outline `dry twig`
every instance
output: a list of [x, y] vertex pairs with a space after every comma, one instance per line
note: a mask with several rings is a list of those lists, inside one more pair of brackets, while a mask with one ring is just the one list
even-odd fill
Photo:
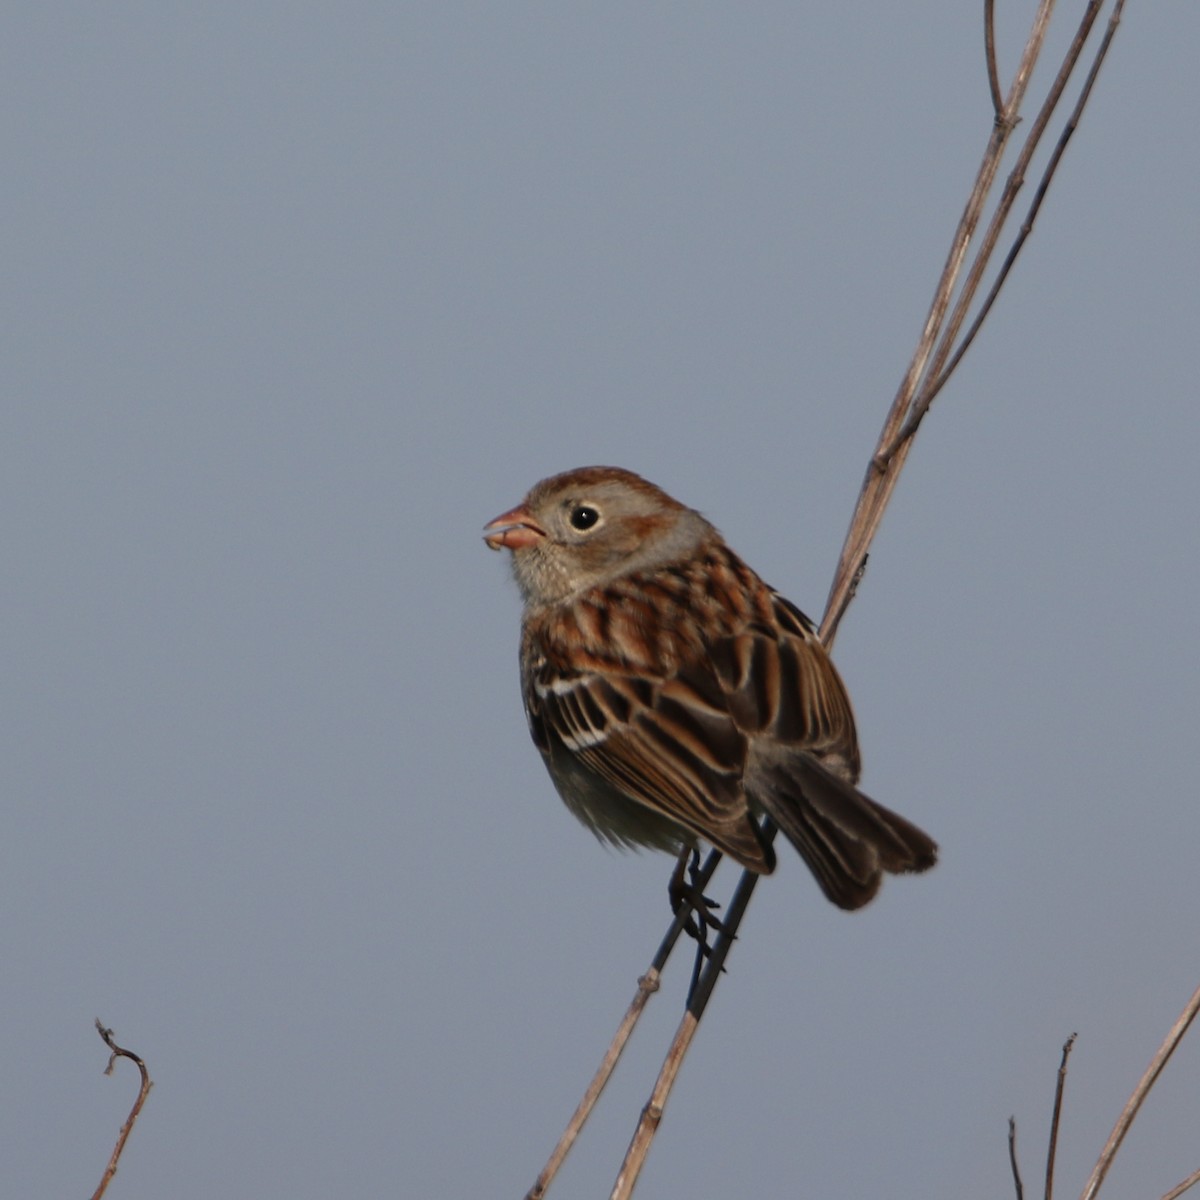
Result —
[[[710, 957], [693, 992], [647, 1103], [644, 1107], [611, 1193], [611, 1200], [629, 1200], [661, 1120], [666, 1102], [732, 944], [736, 929], [740, 924], [758, 878], [754, 873], [746, 871], [742, 874], [723, 920], [726, 929], [716, 940]], [[775, 837], [774, 827], [768, 827], [766, 834], [768, 842]]]
[[[913, 359], [891, 406], [865, 480], [840, 559], [821, 628], [822, 638], [830, 645], [853, 594], [856, 578], [865, 567], [866, 555], [921, 422], [980, 329], [1029, 234], [1070, 137], [1077, 126], [1118, 25], [1125, 0], [1117, 0], [1104, 37], [1100, 42], [1074, 109], [1051, 156], [1024, 221], [975, 320], [960, 339], [962, 327], [1024, 181], [1024, 175], [1082, 54], [1083, 47], [1103, 5], [1103, 0], [1089, 2], [1048, 93], [1026, 135], [953, 308], [947, 317], [951, 298], [1011, 134], [1016, 128], [1029, 79], [1043, 45], [1054, 0], [1041, 0], [1006, 103], [996, 110], [993, 129], [940, 279]], [[990, 75], [995, 70], [989, 7], [986, 24]]]
[[1016, 1145], [1016, 1122], [1014, 1117], [1010, 1117], [1009, 1122], [1008, 1145], [1010, 1165], [1013, 1177], [1016, 1196], [1016, 1200], [1024, 1200], [1024, 1189], [1019, 1167]]
[[1073, 1032], [1063, 1045], [1057, 1079], [1049, 1140], [1045, 1178], [1045, 1200], [1052, 1200], [1054, 1171], [1063, 1097], [1067, 1072], [1067, 1062], [1077, 1036]]
[[[1074, 1032], [1064, 1043], [1057, 1078], [1050, 1133], [1045, 1178], [1044, 1200], [1052, 1200], [1054, 1166], [1056, 1155], [1058, 1134], [1067, 1069], [1067, 1061], [1077, 1036]], [[1016, 1151], [1016, 1118], [1010, 1117], [1009, 1124], [1008, 1147], [1017, 1200], [1023, 1200], [1023, 1186], [1019, 1170]]]
[[141, 1085], [138, 1095], [120, 1132], [101, 1181], [91, 1200], [100, 1200], [117, 1170], [118, 1163], [128, 1138], [144, 1104], [152, 1085], [145, 1063], [138, 1055], [117, 1045], [113, 1039], [113, 1031], [105, 1027], [97, 1018], [94, 1025], [111, 1052], [109, 1061], [104, 1073], [111, 1076], [117, 1057], [128, 1058], [136, 1064], [141, 1076]]
[[[685, 904], [681, 908], [663, 939], [646, 973], [638, 979], [637, 990], [600, 1065], [542, 1171], [526, 1196], [526, 1200], [541, 1200], [574, 1143], [609, 1079], [636, 1023], [652, 994], [658, 990], [661, 972], [684, 928], [691, 909]], [[711, 851], [694, 883], [698, 893], [703, 891], [720, 861], [721, 854]]]
[[1199, 1168], [1173, 1188], [1160, 1199], [1162, 1200], [1176, 1200], [1193, 1186], [1200, 1182], [1200, 1169]]
[[[1122, 1142], [1133, 1122], [1143, 1102], [1200, 1009], [1200, 987], [1198, 987], [1169, 1031], [1160, 1047], [1128, 1100], [1100, 1154], [1081, 1196], [1081, 1200], [1094, 1200]], [[1193, 1175], [1179, 1186], [1185, 1189], [1197, 1181], [1197, 1176]], [[1181, 1194], [1177, 1188], [1175, 1195]]]

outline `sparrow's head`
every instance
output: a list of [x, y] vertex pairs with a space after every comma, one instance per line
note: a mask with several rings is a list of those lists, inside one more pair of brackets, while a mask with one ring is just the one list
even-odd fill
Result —
[[658, 569], [689, 558], [703, 542], [718, 535], [705, 519], [638, 475], [619, 468], [598, 466], [581, 468], [551, 477], [535, 485], [520, 505], [485, 525], [485, 540], [490, 548], [511, 550], [514, 573], [527, 605], [556, 604], [588, 588], [605, 584], [632, 571]]

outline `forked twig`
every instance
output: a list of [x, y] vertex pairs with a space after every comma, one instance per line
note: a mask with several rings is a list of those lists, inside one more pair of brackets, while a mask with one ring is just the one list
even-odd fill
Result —
[[[1079, 58], [1104, 0], [1090, 0], [1071, 44], [1045, 98], [1028, 131], [981, 242], [927, 370], [924, 383], [909, 405], [908, 415], [891, 443], [878, 454], [879, 461], [888, 462], [900, 444], [910, 440], [951, 372], [943, 366], [953, 357], [955, 366], [968, 348], [1027, 238], [1045, 189], [1038, 193], [992, 289], [975, 322], [955, 348], [966, 314], [978, 291], [984, 273], [1025, 179], [1025, 174]], [[996, 127], [1010, 132], [1015, 126], [1020, 99], [1015, 85], [1009, 102]], [[1043, 183], [1052, 178], [1074, 126], [1069, 120], [1059, 143], [1059, 152], [1051, 157]], [[1100, 46], [1093, 71], [1106, 53], [1107, 44]], [[1085, 84], [1082, 101], [1090, 94], [1090, 85]], [[1041, 25], [1040, 33], [1043, 37], [1047, 26]], [[1050, 14], [1046, 7], [1046, 25]]]
[[[861, 572], [867, 552], [919, 425], [981, 327], [1029, 234], [1069, 139], [1077, 126], [1120, 20], [1125, 0], [1117, 0], [1105, 34], [1095, 54], [1079, 98], [1047, 166], [1022, 226], [981, 308], [965, 335], [959, 334], [1024, 180], [1024, 173], [1076, 67], [1104, 0], [1089, 0], [1071, 44], [1031, 126], [949, 316], [949, 303], [1009, 137], [1016, 127], [1029, 78], [1043, 44], [1054, 0], [1041, 0], [1008, 97], [997, 117], [980, 169], [961, 219], [914, 358], [894, 399], [864, 484], [833, 584], [821, 630], [828, 644], [849, 604], [856, 575]], [[992, 33], [991, 12], [985, 19], [985, 37]], [[994, 47], [988, 46], [989, 73], [992, 69]]]
[[[1198, 987], [1171, 1028], [1128, 1100], [1105, 1144], [1081, 1195], [1081, 1200], [1093, 1200], [1099, 1189], [1125, 1136], [1133, 1122], [1143, 1102], [1200, 1009], [1200, 987]], [[1194, 1176], [1183, 1182], [1189, 1187], [1197, 1180]]]
[[[890, 408], [867, 473], [840, 558], [821, 627], [822, 640], [829, 646], [848, 606], [856, 577], [861, 574], [867, 553], [905, 461], [921, 419], [932, 400], [927, 381], [935, 377], [948, 356], [962, 320], [962, 300], [950, 327], [946, 327], [946, 313], [985, 203], [993, 186], [1006, 145], [1015, 127], [1032, 72], [1043, 46], [1054, 0], [1041, 0], [1002, 112], [996, 115], [979, 170], [953, 238], [916, 351]], [[971, 273], [977, 282], [993, 246], [981, 246]], [[920, 415], [915, 423], [908, 420], [918, 411]]]
[[113, 1039], [113, 1031], [105, 1027], [97, 1018], [95, 1024], [97, 1031], [111, 1051], [110, 1059], [104, 1073], [111, 1076], [117, 1057], [128, 1058], [136, 1064], [141, 1076], [141, 1086], [138, 1095], [120, 1132], [101, 1181], [91, 1200], [100, 1200], [117, 1170], [118, 1163], [134, 1124], [153, 1085], [144, 1062], [138, 1055], [117, 1045]]
[[[1125, 0], [1116, 0], [1105, 34], [1094, 58], [1079, 97], [1044, 170], [1022, 225], [975, 317], [935, 381], [927, 390], [928, 399], [919, 412], [921, 416], [948, 379], [971, 344], [990, 311], [1033, 227], [1052, 178], [1076, 128], [1119, 24]], [[1097, 1], [1087, 8], [1064, 62], [1069, 61], [1073, 69], [1101, 6]], [[1034, 148], [1029, 146], [1030, 154], [1023, 153], [1010, 178], [1006, 196], [1013, 200], [1024, 180], [1024, 173]], [[1002, 218], [996, 226], [996, 237], [1011, 207], [1002, 200], [996, 215]], [[1062, 91], [1059, 87], [1053, 96], [1055, 105]], [[1042, 110], [1048, 122], [1050, 112], [1045, 104]], [[1044, 130], [1035, 126], [1037, 141]], [[1061, 70], [1059, 77], [1065, 85], [1066, 79]]]

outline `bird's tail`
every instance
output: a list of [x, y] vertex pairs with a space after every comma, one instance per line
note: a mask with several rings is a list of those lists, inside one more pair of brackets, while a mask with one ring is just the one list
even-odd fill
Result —
[[750, 774], [753, 779], [752, 797], [802, 855], [829, 900], [843, 909], [856, 910], [869, 902], [880, 888], [883, 873], [921, 872], [935, 865], [938, 845], [913, 824], [869, 798], [805, 754], [794, 754], [773, 762], [757, 762]]

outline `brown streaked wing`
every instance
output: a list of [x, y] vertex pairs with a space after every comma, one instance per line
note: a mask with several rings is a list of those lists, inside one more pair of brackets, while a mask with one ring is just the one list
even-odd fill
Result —
[[684, 674], [659, 683], [615, 674], [584, 674], [567, 681], [558, 676], [552, 683], [534, 682], [539, 717], [545, 730], [575, 753], [583, 764], [629, 798], [695, 833], [750, 869], [766, 873], [773, 867], [773, 858], [761, 843], [740, 783], [748, 744], [726, 711], [719, 688], [700, 671], [695, 686]]
[[654, 687], [647, 681], [630, 676], [583, 673], [568, 677], [539, 672], [534, 675], [527, 703], [529, 710], [536, 713], [545, 730], [554, 736], [569, 749], [577, 752], [602, 742], [616, 730], [623, 728], [653, 699]]
[[739, 729], [748, 734], [765, 734], [782, 743], [821, 757], [834, 756], [857, 778], [859, 764], [854, 719], [848, 696], [833, 664], [803, 614], [777, 593], [772, 593], [775, 626], [754, 623], [736, 635], [717, 640], [710, 649], [717, 680], [725, 692], [728, 708]]

